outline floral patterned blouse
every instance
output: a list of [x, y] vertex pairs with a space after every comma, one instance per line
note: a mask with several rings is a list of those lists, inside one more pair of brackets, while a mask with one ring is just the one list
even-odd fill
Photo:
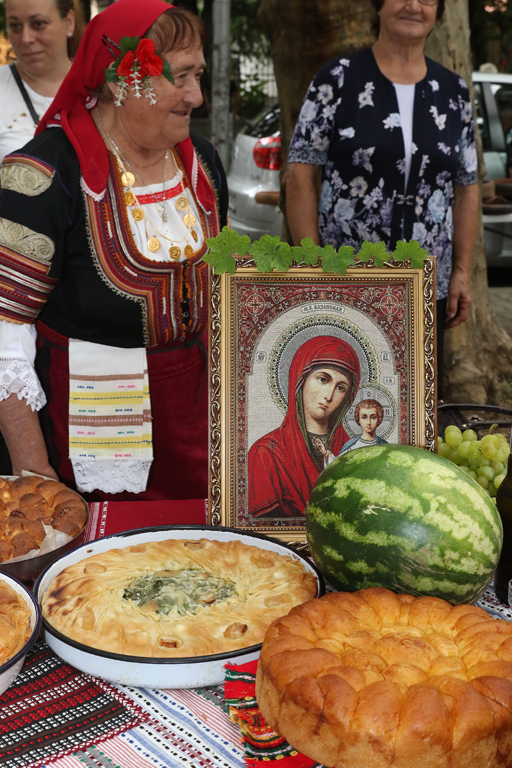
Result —
[[438, 300], [447, 296], [452, 264], [454, 184], [471, 185], [477, 182], [477, 159], [471, 98], [466, 83], [456, 74], [427, 58], [427, 76], [414, 87], [412, 162], [407, 186], [405, 190], [405, 152], [396, 91], [392, 82], [380, 72], [371, 48], [325, 64], [316, 75], [306, 95], [289, 149], [288, 162], [322, 165], [322, 183], [319, 204], [319, 231], [322, 244], [351, 245], [358, 249], [363, 241], [382, 241], [392, 250], [397, 241], [415, 239], [432, 255], [436, 255]]

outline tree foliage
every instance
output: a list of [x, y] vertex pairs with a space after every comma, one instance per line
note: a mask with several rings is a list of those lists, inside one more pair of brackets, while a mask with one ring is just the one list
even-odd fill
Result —
[[471, 45], [474, 68], [478, 69], [484, 62], [493, 62], [502, 72], [512, 72], [512, 2], [505, 0], [468, 0], [470, 28], [471, 32]]

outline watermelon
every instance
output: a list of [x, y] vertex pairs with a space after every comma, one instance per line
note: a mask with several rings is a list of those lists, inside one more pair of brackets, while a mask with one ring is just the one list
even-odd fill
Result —
[[501, 520], [494, 502], [478, 483], [452, 462], [436, 454], [418, 447], [388, 444], [360, 448], [337, 458], [321, 473], [312, 489], [306, 509], [306, 532], [312, 558], [328, 583], [339, 590], [351, 591], [374, 586], [387, 587], [395, 592], [442, 597], [453, 604], [472, 603], [482, 595], [489, 584], [500, 555], [503, 535]]

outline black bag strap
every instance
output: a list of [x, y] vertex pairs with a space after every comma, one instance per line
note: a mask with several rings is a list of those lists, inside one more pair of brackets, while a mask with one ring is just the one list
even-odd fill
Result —
[[37, 127], [39, 121], [39, 117], [35, 110], [33, 104], [27, 91], [16, 67], [14, 63], [10, 63], [9, 66], [12, 74], [17, 84], [23, 98], [27, 106], [34, 123]]

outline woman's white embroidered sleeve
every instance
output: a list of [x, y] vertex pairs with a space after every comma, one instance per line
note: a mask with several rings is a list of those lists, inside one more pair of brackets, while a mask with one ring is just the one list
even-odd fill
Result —
[[25, 399], [32, 410], [40, 410], [46, 403], [46, 397], [35, 371], [36, 338], [37, 333], [34, 325], [13, 323], [0, 319], [0, 400], [4, 400], [13, 394], [17, 395], [18, 399]]

